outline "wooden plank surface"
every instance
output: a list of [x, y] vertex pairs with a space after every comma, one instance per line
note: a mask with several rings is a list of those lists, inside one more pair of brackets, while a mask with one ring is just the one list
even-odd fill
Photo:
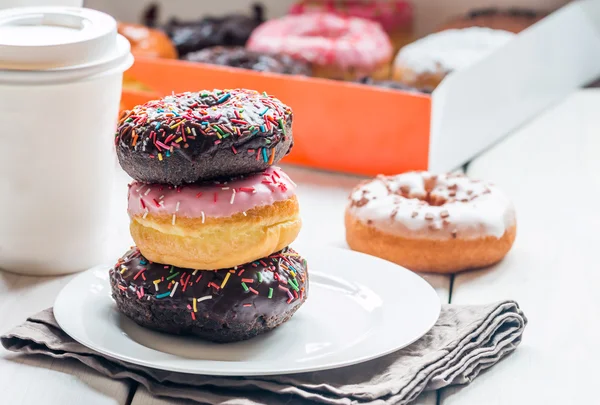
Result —
[[470, 176], [494, 182], [512, 197], [517, 211], [518, 231], [514, 248], [503, 262], [487, 270], [469, 273], [455, 277], [451, 303], [462, 304], [482, 303], [509, 298], [519, 301], [530, 321], [521, 346], [512, 356], [480, 377], [471, 385], [462, 389], [449, 389], [442, 392], [441, 405], [598, 404], [597, 365], [600, 361], [600, 301], [597, 294], [600, 278], [597, 253], [600, 242], [600, 120], [600, 90], [593, 89], [576, 93], [471, 163], [467, 171]]

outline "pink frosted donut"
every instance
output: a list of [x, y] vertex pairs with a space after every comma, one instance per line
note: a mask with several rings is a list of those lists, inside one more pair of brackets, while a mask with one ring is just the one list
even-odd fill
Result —
[[289, 15], [282, 18], [267, 21], [254, 30], [247, 44], [247, 48], [254, 51], [289, 55], [313, 64], [315, 75], [328, 78], [354, 80], [360, 77], [369, 76], [376, 78], [386, 78], [389, 74], [389, 67], [393, 51], [389, 37], [378, 23], [361, 18], [345, 17], [329, 13], [310, 13], [298, 15]]
[[222, 181], [196, 183], [177, 187], [168, 185], [134, 182], [129, 189], [128, 212], [131, 219], [130, 231], [133, 239], [143, 255], [151, 261], [180, 267], [207, 270], [226, 268], [260, 259], [282, 249], [294, 241], [301, 227], [298, 204], [295, 193], [295, 183], [278, 167], [271, 166], [262, 172]]

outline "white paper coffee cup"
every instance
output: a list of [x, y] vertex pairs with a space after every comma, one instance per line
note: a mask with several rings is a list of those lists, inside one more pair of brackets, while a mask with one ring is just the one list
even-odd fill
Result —
[[40, 275], [64, 274], [83, 270], [106, 260], [114, 176], [114, 133], [119, 109], [123, 71], [132, 65], [129, 42], [117, 33], [115, 19], [101, 12], [78, 8], [46, 7], [13, 9], [0, 11], [0, 143], [5, 148], [0, 164], [0, 268], [13, 272]]

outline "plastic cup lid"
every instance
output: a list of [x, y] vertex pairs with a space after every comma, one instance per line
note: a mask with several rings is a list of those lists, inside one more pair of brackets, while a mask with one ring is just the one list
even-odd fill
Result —
[[63, 7], [25, 7], [0, 10], [0, 69], [11, 70], [43, 71], [76, 67], [84, 65], [88, 66], [96, 61], [106, 60], [107, 56], [115, 53], [117, 41], [117, 23], [111, 16], [91, 9]]

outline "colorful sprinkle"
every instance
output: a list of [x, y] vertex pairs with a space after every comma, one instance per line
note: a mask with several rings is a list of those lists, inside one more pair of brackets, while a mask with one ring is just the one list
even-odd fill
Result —
[[274, 161], [275, 154], [275, 150], [274, 147], [271, 151], [271, 153], [268, 163], [270, 165], [272, 165]]
[[178, 286], [179, 286], [179, 282], [175, 282], [174, 286], [170, 293], [170, 297], [173, 297], [176, 291]]
[[280, 129], [282, 130], [284, 136], [285, 134], [286, 136], [286, 129], [282, 118], [281, 117], [278, 121]]
[[[183, 291], [185, 292], [188, 286], [189, 281], [191, 277], [192, 276], [188, 274], [188, 277], [186, 279], [183, 283]], [[183, 279], [183, 276], [182, 277]]]
[[229, 93], [227, 93], [221, 97], [217, 102], [218, 104], [219, 102], [219, 104], [224, 102], [228, 100], [231, 96], [231, 94]]
[[220, 287], [220, 288], [224, 288], [227, 283], [228, 279], [229, 281], [230, 273], [228, 272], [225, 277]]
[[146, 269], [147, 268], [142, 268], [134, 277], [133, 279], [136, 280]]

